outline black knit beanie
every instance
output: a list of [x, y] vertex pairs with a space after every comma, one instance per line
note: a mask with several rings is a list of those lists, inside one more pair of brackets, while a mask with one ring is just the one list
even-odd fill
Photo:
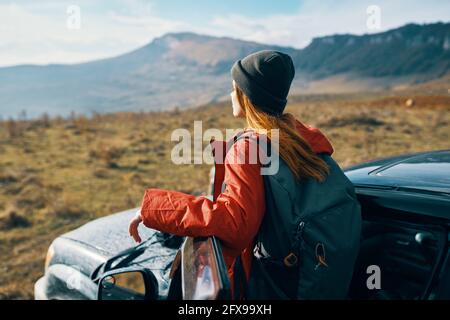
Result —
[[287, 98], [292, 81], [295, 75], [295, 71], [292, 59], [289, 55], [278, 51], [266, 50], [262, 50], [249, 55], [241, 60], [236, 61], [231, 70], [231, 75], [240, 89], [251, 101], [256, 107], [269, 114], [274, 115], [282, 115], [287, 102]]

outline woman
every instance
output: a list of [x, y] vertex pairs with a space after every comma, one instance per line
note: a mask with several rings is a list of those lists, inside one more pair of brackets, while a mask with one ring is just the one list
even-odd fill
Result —
[[[214, 197], [214, 202], [208, 199], [178, 192], [158, 189], [149, 189], [145, 192], [140, 213], [130, 222], [129, 229], [130, 234], [137, 242], [141, 241], [138, 231], [138, 226], [142, 221], [146, 227], [181, 236], [216, 236], [221, 240], [223, 253], [232, 285], [233, 283], [233, 267], [239, 255], [247, 280], [250, 276], [254, 239], [257, 234], [265, 212], [265, 199], [264, 186], [260, 163], [237, 163], [233, 160], [237, 155], [248, 154], [252, 148], [253, 139], [241, 139], [233, 144], [225, 157], [223, 181], [226, 188]], [[317, 129], [304, 125], [290, 114], [283, 114], [290, 86], [295, 74], [293, 62], [288, 55], [277, 51], [264, 50], [254, 53], [235, 63], [231, 71], [234, 89], [231, 96], [234, 117], [244, 117], [250, 130], [256, 135], [263, 130], [267, 130], [270, 139], [270, 129], [279, 129], [279, 155], [286, 162], [293, 174], [301, 183], [302, 179], [313, 179], [320, 182], [326, 179], [329, 172], [328, 164], [317, 155], [321, 153], [332, 154], [334, 150], [327, 138]]]

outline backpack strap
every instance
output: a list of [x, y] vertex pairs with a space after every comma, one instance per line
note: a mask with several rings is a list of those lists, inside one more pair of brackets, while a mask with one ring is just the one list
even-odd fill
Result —
[[[258, 146], [258, 155], [261, 156], [259, 148], [262, 148], [264, 152], [265, 152], [267, 156], [271, 153], [271, 144], [270, 140], [266, 135], [265, 139], [266, 143], [260, 143], [260, 136], [255, 137], [256, 131], [251, 129], [250, 130], [238, 132], [235, 136], [227, 142], [226, 148], [226, 152], [227, 152], [231, 149], [232, 145], [236, 143], [238, 140], [245, 139], [250, 139], [256, 142]], [[264, 162], [260, 164], [263, 167], [269, 166], [269, 164]], [[263, 135], [264, 137], [264, 134], [260, 134]]]
[[[249, 130], [247, 131], [241, 131], [234, 135], [233, 138], [228, 141], [229, 145], [227, 149], [227, 152], [231, 146], [239, 140], [246, 138], [251, 138], [255, 132], [254, 130]], [[253, 137], [252, 139], [254, 139]]]
[[[266, 269], [266, 264], [275, 264], [279, 266], [288, 267], [297, 266], [298, 256], [298, 251], [300, 244], [300, 241], [297, 249], [297, 244], [294, 244], [291, 251], [284, 259], [280, 260], [269, 257], [264, 257], [264, 255], [258, 254], [258, 245], [257, 245], [260, 234], [258, 232], [255, 238], [256, 242], [255, 249], [253, 253], [253, 268], [258, 268], [258, 274], [263, 278], [275, 295], [281, 299], [287, 300], [291, 299], [278, 287]], [[240, 254], [236, 259], [233, 269], [234, 279], [234, 299], [239, 300], [242, 298], [247, 299], [248, 285]], [[246, 131], [247, 132], [242, 131], [235, 135], [228, 143], [227, 150], [229, 150], [233, 144], [239, 140], [247, 138], [255, 140], [259, 147], [263, 148], [265, 152], [271, 152], [270, 140], [267, 139], [267, 145], [263, 145], [259, 143], [259, 139], [253, 136], [254, 130]], [[221, 187], [224, 189], [225, 185]]]
[[233, 299], [236, 300], [241, 300], [241, 297], [245, 299], [246, 299], [247, 293], [247, 281], [245, 273], [242, 262], [241, 255], [239, 255], [235, 260], [235, 262], [233, 268], [233, 288], [234, 286]]

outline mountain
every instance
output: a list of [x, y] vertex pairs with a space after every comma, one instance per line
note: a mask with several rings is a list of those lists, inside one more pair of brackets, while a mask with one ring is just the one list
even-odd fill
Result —
[[382, 33], [358, 36], [352, 35], [335, 35], [313, 39], [310, 45], [303, 49], [270, 45], [224, 37], [213, 37], [188, 32], [180, 33], [169, 33], [136, 50], [116, 57], [72, 65], [24, 65], [0, 68], [0, 117], [17, 116], [21, 110], [25, 110], [28, 116], [35, 117], [43, 113], [67, 115], [73, 110], [78, 113], [150, 110], [159, 110], [177, 107], [189, 107], [225, 99], [231, 89], [230, 69], [234, 61], [256, 51], [264, 49], [280, 50], [292, 55], [296, 69], [296, 76], [291, 93], [341, 91], [388, 88], [393, 86], [436, 79], [448, 73], [450, 69], [450, 23], [437, 23], [426, 25], [412, 24]]
[[371, 77], [419, 75], [421, 79], [426, 80], [442, 76], [450, 70], [450, 23], [437, 23], [423, 26], [415, 24], [410, 24], [400, 28], [377, 34], [360, 36], [348, 35], [338, 35], [319, 38], [315, 38], [309, 46], [296, 53], [296, 67], [304, 72], [312, 74], [315, 78], [322, 78], [342, 73], [353, 73], [360, 76]]

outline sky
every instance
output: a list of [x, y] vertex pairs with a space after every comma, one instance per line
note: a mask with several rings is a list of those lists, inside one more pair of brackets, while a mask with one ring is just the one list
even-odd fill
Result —
[[362, 34], [380, 32], [412, 22], [419, 23], [450, 22], [450, 0], [444, 0], [333, 0], [197, 0], [193, 1], [181, 0], [20, 0], [13, 1], [0, 0], [0, 66], [23, 64], [74, 63], [114, 56], [127, 52], [147, 44], [153, 39], [166, 33], [187, 31], [216, 36], [225, 36], [264, 43], [301, 48], [307, 46], [314, 37], [343, 33]]

